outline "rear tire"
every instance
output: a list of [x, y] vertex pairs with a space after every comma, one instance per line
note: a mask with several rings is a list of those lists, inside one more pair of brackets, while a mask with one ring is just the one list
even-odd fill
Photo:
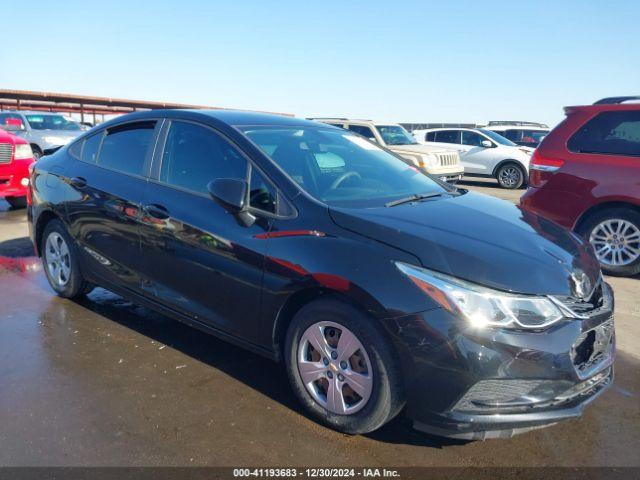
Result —
[[518, 189], [525, 183], [525, 173], [522, 167], [515, 163], [510, 162], [500, 166], [496, 173], [496, 179], [501, 187], [507, 189]]
[[84, 280], [80, 270], [76, 245], [60, 220], [51, 220], [46, 226], [42, 238], [41, 250], [44, 270], [50, 285], [60, 297], [73, 299], [88, 294], [92, 289], [91, 285]]
[[[404, 405], [404, 393], [399, 365], [391, 345], [375, 321], [348, 303], [332, 298], [324, 298], [305, 305], [294, 317], [288, 329], [284, 353], [289, 380], [295, 394], [310, 415], [319, 422], [331, 428], [347, 434], [364, 434], [378, 429], [398, 414]], [[304, 382], [301, 372], [306, 370]], [[319, 344], [318, 350], [312, 347]]]
[[23, 197], [7, 197], [5, 198], [12, 208], [17, 209], [22, 209], [27, 207], [27, 201], [26, 196], [21, 196]]
[[619, 207], [600, 211], [590, 215], [578, 230], [594, 248], [602, 269], [605, 273], [616, 276], [631, 276], [640, 274], [640, 213], [629, 208]]

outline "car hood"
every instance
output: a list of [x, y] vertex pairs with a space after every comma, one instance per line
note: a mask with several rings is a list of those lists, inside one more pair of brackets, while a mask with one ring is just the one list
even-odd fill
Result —
[[398, 153], [418, 153], [422, 154], [441, 153], [445, 152], [456, 151], [455, 150], [444, 148], [440, 146], [433, 146], [421, 144], [417, 144], [415, 145], [388, 145], [387, 148], [392, 151]]
[[415, 255], [424, 267], [496, 289], [528, 294], [577, 295], [576, 283], [587, 278], [594, 287], [600, 277], [600, 268], [590, 246], [580, 240], [568, 230], [508, 202], [484, 195], [468, 192], [457, 196], [447, 195], [417, 202], [389, 207], [362, 209], [331, 208], [330, 213], [335, 223], [341, 227]]

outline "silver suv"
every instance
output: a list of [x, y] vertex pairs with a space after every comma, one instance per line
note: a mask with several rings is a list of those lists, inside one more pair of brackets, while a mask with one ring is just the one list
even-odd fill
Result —
[[31, 144], [31, 148], [36, 159], [43, 155], [45, 150], [65, 145], [84, 132], [79, 124], [66, 118], [62, 115], [55, 113], [19, 110], [21, 111], [5, 111], [0, 113], [0, 128], [22, 137]]
[[385, 147], [402, 158], [409, 163], [429, 174], [451, 183], [455, 183], [460, 180], [464, 172], [464, 168], [460, 161], [460, 156], [457, 150], [441, 146], [437, 147], [419, 144], [412, 135], [400, 125], [387, 122], [376, 122], [369, 120], [359, 120], [339, 118], [314, 118], [313, 120], [344, 128], [367, 138]]

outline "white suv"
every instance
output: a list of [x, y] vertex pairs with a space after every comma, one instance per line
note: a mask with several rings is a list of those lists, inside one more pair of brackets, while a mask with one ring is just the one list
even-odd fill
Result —
[[549, 127], [544, 124], [532, 122], [522, 122], [492, 121], [485, 127], [481, 127], [499, 134], [519, 145], [536, 148], [539, 144], [550, 131]]
[[313, 120], [343, 128], [363, 136], [381, 145], [427, 173], [450, 183], [455, 183], [460, 180], [464, 172], [459, 155], [455, 148], [437, 147], [419, 144], [410, 133], [405, 130], [401, 125], [397, 124], [367, 120], [356, 120], [340, 118], [310, 118]]
[[526, 183], [528, 177], [530, 157], [535, 149], [519, 146], [491, 130], [472, 128], [437, 128], [439, 129], [416, 130], [412, 133], [418, 142], [429, 145], [456, 148], [460, 154], [462, 164], [465, 170], [465, 175], [496, 178], [502, 188], [515, 189]]

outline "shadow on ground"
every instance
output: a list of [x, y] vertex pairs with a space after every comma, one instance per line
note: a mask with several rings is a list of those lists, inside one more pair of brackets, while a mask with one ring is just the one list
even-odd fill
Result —
[[[75, 303], [155, 341], [169, 346], [196, 360], [219, 370], [294, 411], [308, 418], [291, 391], [286, 374], [282, 365], [265, 359], [258, 355], [238, 347], [146, 308], [134, 304], [113, 293], [98, 287], [86, 298], [79, 299]], [[448, 445], [461, 445], [467, 442], [431, 436], [413, 429], [409, 420], [401, 413], [397, 418], [379, 430], [368, 435], [371, 439], [382, 442], [408, 444], [437, 448], [441, 448]]]

